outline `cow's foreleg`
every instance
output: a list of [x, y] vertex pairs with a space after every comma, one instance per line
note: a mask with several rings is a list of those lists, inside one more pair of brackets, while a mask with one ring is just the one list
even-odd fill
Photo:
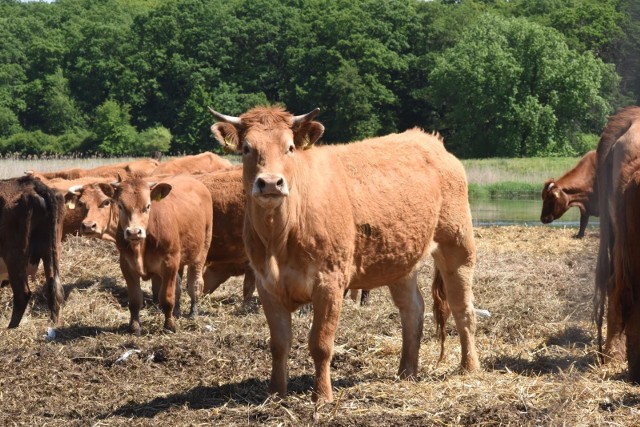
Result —
[[580, 216], [580, 223], [579, 230], [575, 238], [583, 238], [585, 234], [586, 227], [588, 226], [589, 216], [589, 214], [585, 212], [581, 211]]
[[315, 385], [312, 397], [313, 401], [320, 402], [331, 402], [333, 398], [330, 375], [330, 363], [333, 351], [335, 335], [343, 302], [343, 291], [339, 286], [331, 285], [320, 285], [315, 288], [312, 296], [313, 310], [313, 320], [309, 340], [309, 347], [315, 366]]
[[287, 363], [292, 341], [291, 314], [281, 303], [278, 299], [267, 291], [258, 279], [257, 286], [259, 296], [263, 306], [264, 311], [270, 331], [270, 346], [272, 357], [272, 368], [270, 384], [270, 393], [276, 394], [282, 399], [286, 398], [288, 373], [287, 370]]
[[439, 244], [437, 249], [433, 254], [434, 260], [443, 277], [447, 300], [453, 316], [460, 339], [461, 347], [461, 366], [464, 371], [474, 371], [480, 367], [475, 344], [476, 316], [474, 311], [472, 285], [475, 262], [475, 256], [472, 239], [461, 238], [461, 243], [453, 243]]
[[143, 294], [140, 285], [140, 276], [130, 269], [126, 261], [121, 256], [120, 264], [122, 273], [127, 285], [128, 297], [129, 301], [130, 321], [129, 326], [130, 332], [140, 336], [141, 331], [140, 310], [143, 304]]
[[189, 317], [193, 318], [197, 316], [197, 305], [198, 297], [202, 291], [204, 284], [202, 270], [203, 272], [203, 264], [199, 263], [197, 264], [193, 264], [188, 267], [187, 276], [187, 286], [190, 298], [190, 310]]
[[402, 281], [398, 283], [390, 285], [389, 288], [394, 303], [398, 308], [400, 313], [402, 328], [402, 353], [398, 375], [402, 378], [413, 378], [417, 373], [419, 356], [420, 344], [423, 332], [424, 312], [424, 302], [417, 284], [417, 272], [414, 271]]

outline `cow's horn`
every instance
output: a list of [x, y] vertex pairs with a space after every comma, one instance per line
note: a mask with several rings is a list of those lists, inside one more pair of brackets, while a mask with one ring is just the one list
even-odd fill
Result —
[[312, 120], [319, 114], [321, 108], [317, 108], [306, 114], [302, 115], [294, 116], [293, 123], [295, 125], [305, 123]]
[[554, 182], [550, 182], [548, 185], [547, 190], [549, 191], [553, 188], [555, 184]]
[[68, 189], [68, 193], [74, 195], [79, 196], [82, 192], [83, 185], [74, 185]]
[[237, 126], [241, 126], [241, 120], [239, 117], [229, 116], [219, 113], [211, 108], [212, 107], [207, 107], [210, 113], [220, 121], [227, 122]]

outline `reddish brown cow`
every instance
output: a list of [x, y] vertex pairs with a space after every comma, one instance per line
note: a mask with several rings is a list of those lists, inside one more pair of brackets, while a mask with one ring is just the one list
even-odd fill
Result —
[[629, 379], [636, 383], [640, 383], [640, 157], [636, 159], [622, 168], [620, 185], [616, 199], [615, 243], [614, 258], [614, 283], [609, 308], [621, 314], [614, 319], [620, 322], [617, 329], [626, 333], [626, 350], [628, 361], [628, 369]]
[[212, 126], [212, 131], [218, 141], [242, 153], [244, 187], [247, 197], [244, 231], [245, 247], [256, 276], [257, 287], [269, 327], [272, 358], [271, 390], [284, 398], [287, 390], [287, 360], [292, 343], [291, 314], [300, 305], [311, 302], [313, 306], [313, 320], [308, 341], [316, 372], [313, 400], [331, 401], [330, 361], [345, 289], [388, 286], [394, 302], [400, 311], [403, 341], [399, 375], [404, 378], [416, 376], [424, 313], [424, 304], [417, 282], [417, 266], [426, 254], [431, 253], [438, 271], [435, 277], [443, 279], [445, 301], [438, 301], [451, 309], [460, 335], [463, 371], [479, 369], [474, 335], [476, 324], [471, 286], [476, 257], [465, 172], [460, 162], [447, 151], [439, 138], [417, 129], [341, 146], [327, 146], [305, 150], [321, 137], [324, 127], [313, 119], [319, 110], [296, 117], [277, 107], [258, 107], [238, 117], [226, 116], [210, 110], [220, 122]]
[[580, 228], [575, 238], [583, 238], [590, 216], [598, 216], [598, 201], [596, 187], [596, 150], [591, 150], [582, 158], [576, 166], [567, 172], [559, 180], [550, 179], [545, 182], [542, 192], [543, 205], [541, 215], [541, 222], [547, 224], [559, 218], [570, 208], [576, 206], [580, 211]]
[[162, 163], [153, 171], [153, 175], [161, 175], [166, 174], [171, 175], [175, 175], [183, 173], [192, 174], [207, 173], [214, 172], [232, 167], [232, 163], [211, 152], [205, 152], [200, 154], [181, 157], [172, 159], [166, 162]]
[[159, 162], [152, 159], [142, 159], [138, 160], [105, 165], [90, 169], [75, 168], [54, 172], [44, 173], [40, 173], [33, 171], [28, 171], [26, 173], [42, 180], [47, 184], [49, 184], [48, 180], [59, 178], [67, 180], [73, 180], [85, 177], [102, 177], [112, 179], [117, 179], [118, 174], [123, 175], [134, 174], [137, 176], [148, 176], [158, 167]]
[[[215, 224], [210, 247], [207, 256], [207, 267], [204, 273], [204, 295], [213, 292], [230, 277], [244, 274], [243, 295], [243, 302], [248, 303], [255, 289], [254, 273], [249, 266], [242, 238], [242, 230], [244, 218], [245, 198], [242, 186], [242, 167], [235, 168], [211, 174], [194, 175], [193, 177], [203, 183], [209, 190], [212, 200], [213, 220]], [[86, 236], [115, 241], [115, 234], [119, 218], [118, 211], [111, 202], [113, 195], [113, 189], [109, 184], [98, 183], [69, 188], [69, 194], [77, 200], [72, 203], [87, 210], [83, 218], [81, 232]], [[154, 288], [154, 302], [157, 295]]]
[[153, 276], [160, 277], [159, 303], [165, 315], [164, 328], [175, 332], [174, 316], [176, 279], [183, 266], [188, 266], [187, 285], [191, 299], [191, 316], [196, 315], [198, 294], [202, 287], [202, 274], [212, 234], [212, 205], [210, 193], [202, 183], [186, 176], [178, 176], [159, 183], [151, 183], [139, 178], [129, 179], [113, 185], [115, 189], [113, 200], [120, 210], [116, 241], [120, 256], [120, 266], [127, 285], [131, 317], [130, 331], [140, 334], [140, 323], [139, 312], [143, 302], [139, 279], [147, 280]]
[[34, 275], [40, 261], [43, 260], [46, 281], [45, 290], [53, 324], [58, 324], [60, 316], [60, 309], [64, 302], [64, 294], [59, 277], [59, 263], [62, 222], [64, 214], [64, 202], [61, 196], [41, 182], [30, 177], [23, 177], [0, 181], [0, 280], [9, 280], [13, 293], [13, 308], [9, 328], [14, 328], [19, 325], [31, 295], [28, 283], [28, 275]]
[[[610, 118], [601, 136], [597, 149], [597, 192], [599, 196], [600, 230], [600, 239], [596, 271], [595, 290], [594, 299], [595, 317], [598, 329], [598, 343], [600, 352], [604, 355], [604, 361], [610, 358], [622, 359], [622, 325], [621, 314], [615, 302], [615, 298], [607, 298], [611, 292], [614, 282], [614, 265], [616, 240], [620, 238], [616, 230], [618, 230], [616, 210], [622, 184], [621, 176], [624, 169], [640, 155], [640, 107], [632, 106], [624, 109]], [[607, 328], [604, 352], [602, 350], [602, 327], [605, 310], [607, 303]]]

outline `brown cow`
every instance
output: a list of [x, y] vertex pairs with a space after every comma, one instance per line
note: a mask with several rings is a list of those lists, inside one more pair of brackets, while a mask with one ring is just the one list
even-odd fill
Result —
[[541, 216], [541, 222], [547, 224], [559, 218], [570, 208], [576, 206], [580, 211], [580, 228], [575, 238], [583, 238], [590, 216], [598, 216], [598, 201], [596, 187], [596, 150], [591, 150], [582, 158], [576, 166], [563, 175], [558, 180], [550, 179], [545, 182], [542, 192], [542, 198], [543, 202]]
[[[255, 289], [254, 273], [249, 266], [242, 238], [242, 230], [244, 218], [245, 198], [242, 186], [242, 167], [237, 167], [229, 170], [210, 174], [195, 175], [192, 177], [203, 183], [209, 190], [212, 200], [213, 220], [215, 224], [210, 247], [207, 256], [207, 267], [203, 275], [204, 283], [203, 293], [208, 294], [214, 291], [230, 277], [244, 274], [243, 295], [243, 302], [248, 303]], [[119, 210], [112, 204], [113, 190], [110, 184], [98, 183], [69, 188], [69, 195], [73, 197], [73, 205], [83, 208], [87, 211], [82, 220], [81, 233], [86, 236], [114, 241], [119, 217]], [[157, 302], [157, 289], [154, 285], [154, 301]]]
[[230, 117], [210, 110], [219, 121], [210, 128], [218, 141], [242, 153], [244, 189], [247, 195], [244, 235], [245, 247], [256, 276], [257, 287], [270, 330], [272, 359], [271, 390], [284, 398], [287, 390], [287, 360], [292, 342], [291, 313], [302, 304], [313, 303], [313, 320], [308, 341], [316, 372], [313, 400], [331, 401], [330, 361], [345, 289], [388, 286], [394, 302], [400, 311], [403, 341], [399, 375], [404, 378], [416, 376], [424, 313], [424, 304], [417, 282], [417, 265], [430, 252], [437, 268], [436, 278], [444, 278], [445, 297], [454, 316], [461, 342], [462, 369], [469, 372], [479, 368], [474, 336], [476, 325], [471, 286], [476, 256], [465, 172], [460, 162], [447, 151], [439, 138], [417, 129], [351, 144], [307, 149], [321, 137], [325, 127], [312, 119], [319, 110], [296, 117], [277, 107], [258, 107], [238, 117]]
[[13, 308], [9, 328], [14, 328], [19, 325], [31, 295], [28, 283], [28, 275], [34, 275], [42, 258], [46, 278], [45, 291], [53, 323], [58, 324], [60, 317], [60, 309], [64, 302], [64, 294], [59, 277], [59, 262], [62, 221], [64, 214], [64, 202], [61, 196], [41, 182], [30, 177], [24, 177], [0, 181], [0, 280], [9, 280], [13, 291]]
[[211, 152], [205, 152], [200, 154], [175, 158], [161, 164], [153, 171], [152, 175], [175, 175], [184, 173], [191, 174], [207, 173], [214, 172], [232, 167], [231, 162]]
[[628, 361], [628, 371], [629, 379], [635, 383], [640, 383], [640, 216], [640, 157], [623, 167], [616, 199], [615, 241], [614, 260], [614, 284], [611, 294], [609, 308], [621, 313], [614, 319], [620, 322], [616, 329], [626, 334], [626, 350]]
[[75, 168], [53, 172], [44, 173], [40, 173], [33, 171], [28, 171], [25, 173], [41, 179], [47, 184], [49, 184], [48, 180], [59, 178], [67, 180], [72, 180], [87, 177], [102, 177], [115, 180], [119, 174], [121, 175], [134, 174], [137, 176], [148, 176], [158, 167], [159, 162], [152, 159], [142, 159], [131, 161], [104, 165], [91, 169]]
[[[597, 192], [599, 196], [600, 230], [600, 239], [596, 270], [594, 302], [595, 312], [594, 316], [598, 327], [598, 345], [604, 360], [611, 358], [616, 359], [623, 359], [622, 348], [622, 326], [621, 314], [615, 303], [615, 299], [607, 298], [611, 291], [614, 283], [614, 255], [617, 236], [616, 211], [616, 200], [620, 193], [621, 183], [621, 174], [625, 167], [640, 155], [640, 107], [632, 106], [624, 109], [610, 118], [601, 136], [597, 149]], [[602, 327], [605, 310], [607, 303], [607, 328], [604, 352], [602, 350]]]
[[197, 315], [197, 295], [202, 288], [202, 274], [212, 234], [212, 205], [210, 193], [202, 183], [186, 176], [178, 176], [159, 183], [150, 183], [140, 178], [135, 178], [112, 184], [115, 190], [113, 200], [120, 210], [118, 227], [116, 235], [116, 245], [120, 254], [120, 266], [128, 288], [131, 333], [139, 334], [141, 326], [139, 312], [143, 302], [139, 279], [147, 280], [155, 275], [161, 279], [159, 302], [165, 316], [164, 328], [175, 332], [174, 314], [176, 279], [183, 266], [188, 266], [187, 285], [191, 299], [191, 316]]

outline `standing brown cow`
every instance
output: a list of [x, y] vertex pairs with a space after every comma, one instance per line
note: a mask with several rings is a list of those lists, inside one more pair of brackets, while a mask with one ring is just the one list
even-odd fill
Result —
[[341, 146], [328, 146], [306, 150], [321, 137], [324, 127], [313, 119], [319, 110], [296, 117], [277, 107], [258, 107], [238, 117], [230, 117], [210, 110], [220, 122], [212, 126], [212, 131], [218, 141], [242, 153], [244, 187], [247, 197], [244, 231], [245, 248], [255, 272], [258, 290], [270, 330], [272, 360], [271, 391], [285, 397], [287, 390], [287, 360], [292, 342], [291, 313], [302, 304], [313, 303], [313, 316], [309, 345], [315, 368], [314, 401], [331, 401], [333, 397], [330, 378], [330, 362], [345, 289], [354, 288], [369, 289], [387, 285], [400, 312], [403, 342], [399, 374], [403, 378], [416, 376], [424, 313], [424, 303], [417, 284], [417, 266], [426, 254], [432, 253], [438, 272], [435, 277], [444, 279], [445, 297], [454, 316], [461, 342], [461, 366], [466, 372], [479, 368], [474, 335], [476, 324], [471, 286], [476, 256], [465, 172], [460, 162], [446, 151], [440, 139], [417, 129]]
[[[255, 289], [255, 283], [252, 270], [249, 266], [242, 238], [242, 230], [244, 218], [245, 198], [242, 183], [242, 167], [237, 167], [232, 169], [209, 174], [193, 175], [192, 177], [203, 183], [211, 194], [214, 227], [211, 244], [207, 256], [207, 267], [203, 275], [204, 283], [203, 293], [207, 294], [213, 292], [230, 277], [244, 274], [243, 291], [243, 302], [248, 303]], [[115, 235], [119, 218], [119, 211], [112, 202], [113, 192], [112, 186], [104, 182], [70, 187], [67, 192], [75, 207], [86, 212], [81, 221], [81, 233], [86, 236], [115, 242]], [[154, 301], [157, 302], [157, 287], [154, 283]]]
[[120, 266], [128, 288], [129, 308], [131, 314], [130, 329], [133, 333], [140, 334], [139, 312], [143, 302], [139, 279], [147, 280], [153, 276], [160, 277], [159, 303], [165, 315], [164, 328], [175, 332], [174, 312], [176, 279], [183, 266], [188, 266], [187, 285], [191, 299], [191, 315], [196, 315], [198, 294], [202, 287], [202, 274], [212, 234], [212, 205], [210, 193], [200, 182], [186, 176], [178, 176], [159, 183], [151, 183], [139, 178], [129, 179], [113, 185], [115, 189], [113, 200], [119, 208], [119, 223], [116, 235], [116, 244], [120, 254]]
[[636, 383], [640, 383], [640, 157], [636, 159], [622, 168], [619, 186], [616, 197], [616, 206], [614, 264], [614, 283], [609, 307], [619, 311], [620, 315], [615, 319], [620, 321], [619, 331], [624, 331], [626, 338], [626, 350], [628, 361], [628, 371], [629, 379]]
[[551, 179], [545, 182], [542, 192], [542, 198], [543, 202], [541, 216], [541, 222], [547, 224], [559, 218], [570, 208], [576, 206], [580, 211], [580, 228], [575, 238], [583, 238], [590, 216], [598, 216], [598, 200], [596, 188], [596, 151], [592, 150], [582, 157], [578, 164], [557, 180]]
[[[607, 298], [611, 292], [614, 284], [614, 263], [616, 241], [619, 237], [616, 232], [617, 228], [616, 212], [618, 199], [622, 182], [621, 177], [622, 172], [636, 157], [640, 156], [640, 107], [632, 106], [624, 109], [610, 118], [601, 136], [597, 149], [597, 191], [599, 195], [600, 230], [600, 239], [596, 270], [594, 302], [595, 316], [598, 329], [598, 343], [600, 352], [604, 354], [604, 360], [610, 358], [623, 359], [621, 338], [623, 331], [621, 314], [615, 298]], [[605, 310], [607, 303], [607, 328], [604, 352], [602, 350], [602, 327]]]
[[46, 280], [45, 289], [53, 323], [58, 324], [60, 315], [60, 309], [64, 302], [64, 294], [59, 277], [59, 261], [62, 224], [64, 213], [64, 202], [61, 196], [41, 182], [30, 177], [24, 177], [0, 181], [0, 280], [9, 280], [13, 293], [13, 309], [9, 328], [14, 328], [19, 325], [31, 295], [28, 283], [28, 275], [34, 275], [42, 258]]

